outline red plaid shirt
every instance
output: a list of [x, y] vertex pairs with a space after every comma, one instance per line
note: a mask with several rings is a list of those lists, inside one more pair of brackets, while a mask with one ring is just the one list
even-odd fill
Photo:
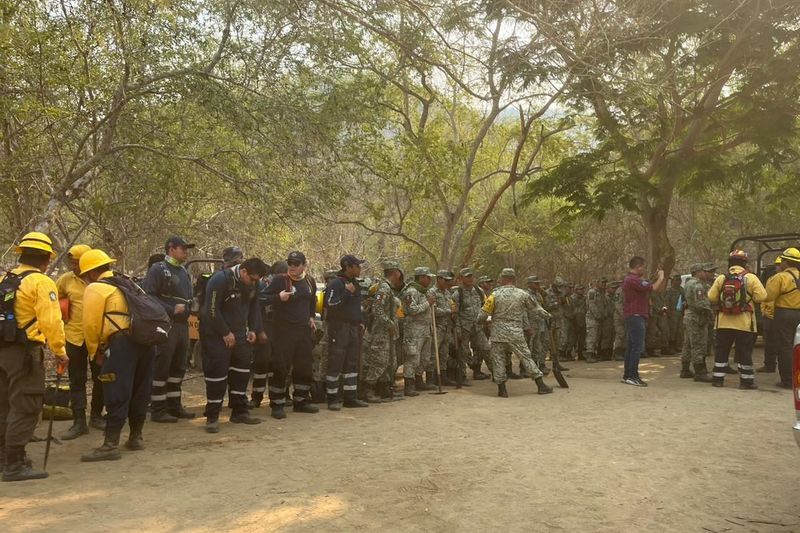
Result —
[[649, 301], [653, 286], [649, 281], [634, 273], [628, 273], [624, 279], [623, 286], [623, 314], [626, 318], [633, 315], [637, 315], [649, 318], [650, 305]]

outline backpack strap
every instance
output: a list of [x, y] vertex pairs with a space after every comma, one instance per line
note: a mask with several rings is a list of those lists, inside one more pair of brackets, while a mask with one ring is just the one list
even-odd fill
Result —
[[[118, 331], [122, 331], [125, 329], [120, 327], [118, 323], [114, 321], [111, 315], [118, 316], [125, 316], [130, 317], [130, 313], [125, 313], [118, 311], [110, 311], [106, 312], [104, 311], [103, 315]], [[122, 290], [114, 283], [108, 280], [111, 278], [107, 278], [102, 280], [99, 280], [99, 282], [113, 287], [122, 292]], [[101, 337], [102, 335], [102, 330], [104, 323], [101, 326]]]
[[785, 295], [798, 290], [798, 285], [800, 285], [800, 283], [798, 282], [800, 278], [799, 278], [793, 274], [790, 270], [786, 270], [785, 272], [789, 274], [793, 279], [795, 283], [794, 287], [788, 291], [780, 293], [782, 294], [780, 295]]

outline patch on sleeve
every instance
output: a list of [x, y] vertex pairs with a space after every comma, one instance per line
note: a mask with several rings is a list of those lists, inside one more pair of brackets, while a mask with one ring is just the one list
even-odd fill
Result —
[[55, 292], [51, 291], [49, 294], [49, 297], [52, 302], [54, 302], [58, 300], [57, 296]]

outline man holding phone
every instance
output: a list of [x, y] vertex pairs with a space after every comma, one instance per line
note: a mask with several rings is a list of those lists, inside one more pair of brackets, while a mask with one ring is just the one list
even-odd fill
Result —
[[650, 296], [653, 291], [661, 291], [665, 281], [663, 269], [656, 272], [656, 281], [652, 283], [643, 277], [645, 272], [646, 262], [644, 258], [635, 255], [629, 262], [629, 271], [624, 280], [622, 288], [624, 297], [623, 304], [623, 312], [626, 334], [626, 343], [623, 383], [636, 386], [646, 387], [647, 383], [640, 379], [638, 368], [641, 356], [645, 349], [646, 322], [649, 317], [650, 307]]

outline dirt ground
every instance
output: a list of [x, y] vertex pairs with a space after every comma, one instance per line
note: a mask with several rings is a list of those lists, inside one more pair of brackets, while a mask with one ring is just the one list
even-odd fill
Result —
[[[510, 399], [496, 398], [494, 385], [486, 382], [441, 396], [431, 394], [365, 409], [290, 415], [283, 422], [270, 419], [263, 407], [256, 412], [265, 418], [263, 425], [242, 427], [223, 421], [219, 435], [205, 434], [202, 419], [174, 424], [145, 426], [146, 451], [125, 453], [120, 462], [80, 464], [79, 455], [102, 441], [100, 432], [52, 448], [48, 480], [0, 485], [0, 523], [4, 532], [73, 531], [353, 531], [555, 531], [800, 532], [800, 453], [791, 435], [791, 393], [775, 389], [775, 374], [759, 375], [760, 391], [738, 391], [732, 378], [722, 390], [678, 378], [678, 358], [643, 359], [641, 373], [651, 387], [639, 388], [619, 384], [620, 363], [569, 363], [569, 390], [558, 389], [550, 396], [537, 396], [530, 380], [509, 382]], [[202, 411], [202, 378], [187, 382], [187, 403], [194, 411]], [[28, 446], [36, 465], [41, 466], [44, 442]], [[56, 422], [55, 435], [67, 429], [69, 422]], [[47, 427], [42, 423], [36, 433], [43, 436]]]

